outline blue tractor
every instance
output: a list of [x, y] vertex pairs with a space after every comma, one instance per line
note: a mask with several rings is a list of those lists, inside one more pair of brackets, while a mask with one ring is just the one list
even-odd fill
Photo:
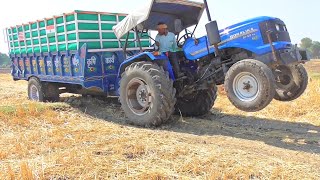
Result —
[[[178, 67], [168, 58], [168, 54], [162, 53], [158, 54], [142, 50], [129, 58], [121, 64], [119, 71], [120, 86], [119, 90], [120, 100], [123, 109], [133, 125], [158, 125], [168, 120], [173, 113], [181, 114], [185, 116], [200, 116], [208, 113], [213, 106], [217, 96], [217, 85], [224, 85], [228, 97], [234, 106], [241, 110], [249, 112], [259, 111], [264, 108], [274, 99], [281, 101], [291, 101], [299, 97], [306, 89], [308, 82], [308, 75], [301, 63], [308, 60], [307, 53], [291, 43], [289, 33], [284, 22], [278, 18], [264, 16], [250, 19], [219, 30], [216, 21], [212, 21], [206, 0], [202, 3], [184, 0], [178, 1], [172, 1], [154, 0], [144, 9], [130, 15], [112, 29], [119, 38], [130, 31], [144, 32], [156, 29], [158, 22], [163, 22], [168, 25], [168, 30], [176, 35], [177, 43], [180, 50], [174, 52], [178, 57]], [[207, 35], [199, 38], [194, 38], [194, 31], [204, 10], [207, 10], [209, 22], [206, 26]], [[192, 32], [187, 29], [192, 26], [196, 26]], [[178, 72], [184, 75], [181, 77], [177, 77]]]
[[[79, 11], [9, 28], [7, 32], [12, 62], [12, 75], [14, 80], [28, 80], [28, 99], [39, 101], [58, 101], [60, 93], [68, 92], [86, 95], [118, 96], [123, 110], [132, 124], [143, 126], [157, 126], [166, 122], [174, 113], [185, 116], [199, 116], [207, 114], [213, 106], [217, 96], [217, 85], [224, 85], [228, 97], [234, 106], [241, 110], [249, 112], [259, 111], [264, 108], [274, 99], [281, 101], [291, 101], [301, 96], [307, 87], [308, 81], [308, 75], [302, 63], [308, 60], [307, 53], [291, 43], [289, 33], [284, 22], [277, 18], [264, 16], [250, 19], [219, 30], [216, 21], [212, 21], [206, 0], [202, 3], [186, 0], [151, 0], [146, 2], [146, 7], [134, 13], [128, 15], [83, 11]], [[173, 33], [172, 47], [169, 52], [159, 52], [156, 45], [150, 48], [150, 40], [160, 21], [166, 25], [169, 31]], [[205, 27], [207, 32], [206, 36], [196, 38], [194, 33], [201, 17], [206, 9], [209, 21]]]

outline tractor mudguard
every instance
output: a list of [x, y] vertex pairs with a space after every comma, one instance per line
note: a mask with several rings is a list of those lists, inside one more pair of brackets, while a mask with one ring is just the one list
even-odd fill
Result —
[[121, 75], [125, 70], [125, 68], [134, 62], [143, 61], [150, 61], [154, 62], [160, 66], [161, 66], [165, 69], [164, 70], [168, 71], [169, 75], [170, 78], [174, 80], [176, 80], [175, 79], [172, 66], [168, 58], [164, 53], [157, 56], [154, 55], [150, 52], [143, 52], [132, 56], [123, 62], [121, 64], [119, 68], [118, 75], [118, 79], [122, 78], [121, 77]]

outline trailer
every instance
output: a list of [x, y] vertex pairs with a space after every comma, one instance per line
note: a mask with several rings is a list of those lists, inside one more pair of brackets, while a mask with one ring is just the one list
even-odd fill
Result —
[[[104, 12], [86, 11], [76, 10], [72, 12], [45, 18], [40, 20], [10, 27], [6, 29], [10, 57], [12, 61], [12, 75], [14, 80], [25, 80], [29, 81], [28, 95], [30, 99], [44, 101], [58, 101], [59, 97], [59, 87], [66, 86], [65, 92], [71, 92], [83, 94], [117, 95], [116, 91], [119, 87], [117, 77], [117, 70], [122, 62], [128, 57], [134, 54], [139, 48], [136, 40], [139, 35], [141, 40], [141, 45], [144, 50], [152, 49], [148, 33], [140, 33], [130, 32], [128, 38], [124, 37], [118, 40], [111, 28], [126, 17], [126, 14]], [[128, 50], [125, 55], [122, 48], [126, 40], [128, 40], [127, 44]]]

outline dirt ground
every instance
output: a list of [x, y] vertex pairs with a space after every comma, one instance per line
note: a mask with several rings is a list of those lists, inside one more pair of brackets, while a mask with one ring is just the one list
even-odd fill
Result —
[[274, 101], [266, 108], [260, 112], [248, 113], [240, 111], [231, 105], [224, 93], [220, 90], [217, 100], [211, 112], [206, 116], [195, 118], [188, 118], [175, 115], [169, 123], [157, 128], [149, 129], [132, 126], [126, 123], [126, 118], [116, 98], [98, 99], [67, 94], [62, 95], [60, 103], [36, 103], [28, 101], [26, 93], [27, 83], [23, 81], [14, 82], [8, 74], [0, 74], [0, 179], [20, 178], [67, 179], [92, 179], [96, 178], [121, 179], [290, 179], [320, 179], [320, 114], [319, 110], [320, 94], [320, 81], [317, 76], [320, 69], [320, 61], [314, 61], [305, 65], [310, 75], [310, 81], [307, 91], [297, 100], [285, 103]]
[[10, 73], [11, 69], [7, 68], [0, 68], [0, 74], [6, 74]]

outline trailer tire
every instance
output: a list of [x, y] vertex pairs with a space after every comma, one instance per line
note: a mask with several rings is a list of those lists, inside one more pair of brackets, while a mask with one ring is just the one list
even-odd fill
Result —
[[44, 92], [44, 88], [41, 82], [38, 78], [32, 77], [31, 77], [28, 82], [28, 99], [34, 101], [44, 102], [45, 100]]
[[306, 70], [303, 65], [299, 64], [293, 64], [295, 65], [281, 66], [277, 67], [274, 72], [276, 78], [276, 92], [274, 98], [275, 99], [279, 101], [291, 101], [296, 99], [302, 95], [306, 89], [308, 85], [308, 75]]
[[60, 98], [59, 95], [60, 94], [59, 91], [59, 86], [57, 84], [53, 83], [45, 82], [44, 84], [43, 82], [44, 90], [45, 88], [44, 95], [45, 101], [52, 102], [58, 102]]
[[130, 124], [147, 127], [158, 126], [165, 122], [170, 118], [174, 111], [174, 106], [176, 102], [175, 93], [177, 92], [173, 86], [173, 81], [169, 78], [169, 74], [156, 64], [149, 62], [135, 62], [128, 66], [122, 74], [122, 77], [120, 83], [120, 99], [121, 106], [127, 117]]
[[175, 108], [175, 112], [176, 114], [180, 114], [180, 112], [182, 116], [201, 116], [207, 114], [212, 108], [217, 97], [217, 88], [215, 85], [213, 88], [209, 89], [196, 91], [193, 95], [189, 95], [194, 97], [191, 98], [193, 99], [183, 98], [178, 98]]
[[245, 59], [247, 60], [242, 60], [234, 64], [228, 71], [226, 75], [225, 82], [225, 88], [228, 98], [234, 106], [243, 111], [252, 112], [261, 110], [267, 106], [271, 102], [274, 97], [275, 91], [275, 79], [271, 70], [267, 65], [259, 61], [251, 59]]

